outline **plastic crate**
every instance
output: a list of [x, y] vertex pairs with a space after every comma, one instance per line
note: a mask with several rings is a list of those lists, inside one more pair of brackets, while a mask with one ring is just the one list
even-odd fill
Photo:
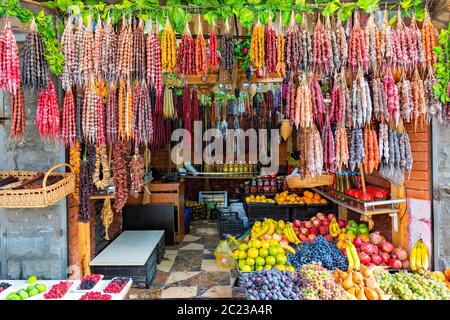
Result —
[[200, 205], [202, 206], [193, 207], [189, 207], [192, 208], [191, 218], [190, 218], [192, 221], [205, 219], [207, 218], [206, 209], [206, 205], [204, 204]]
[[333, 213], [337, 213], [337, 208], [333, 203], [326, 204], [314, 204], [308, 205], [292, 206], [288, 209], [290, 210], [289, 215], [289, 221], [298, 220], [303, 221], [308, 220], [314, 216], [318, 213], [321, 212], [325, 214]]
[[243, 221], [239, 217], [238, 213], [230, 211], [224, 212], [217, 210], [217, 223], [219, 234], [221, 239], [225, 239], [227, 235], [232, 235], [237, 237], [245, 232], [244, 225]]
[[262, 220], [265, 218], [271, 218], [275, 220], [282, 220], [287, 221], [289, 218], [289, 208], [284, 206], [280, 206], [276, 204], [262, 203], [247, 203], [246, 209], [248, 220], [249, 218], [250, 223], [257, 220]]
[[100, 274], [104, 275], [104, 280], [110, 280], [115, 277], [127, 277], [132, 278], [134, 283], [141, 283], [145, 284], [146, 289], [150, 287], [156, 275], [156, 271], [158, 255], [158, 250], [154, 250], [144, 266], [139, 265], [111, 265], [91, 266], [91, 272], [95, 274]]

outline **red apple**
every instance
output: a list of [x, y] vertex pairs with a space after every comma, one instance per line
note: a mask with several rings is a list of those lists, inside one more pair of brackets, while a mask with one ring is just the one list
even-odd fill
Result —
[[304, 235], [308, 235], [309, 233], [309, 229], [305, 228], [301, 228], [300, 231], [301, 234]]
[[308, 240], [310, 241], [314, 241], [316, 239], [316, 235], [312, 234], [308, 235]]
[[300, 241], [305, 242], [309, 241], [308, 240], [308, 237], [306, 235], [302, 234], [301, 233], [299, 237]]
[[392, 252], [394, 248], [392, 244], [391, 243], [386, 241], [381, 244], [381, 247], [382, 251], [387, 252], [385, 253], [390, 253]]
[[390, 259], [390, 258], [389, 254], [385, 252], [381, 252], [380, 256], [382, 257], [384, 263], [388, 263]]
[[353, 245], [354, 244], [356, 248], [360, 247], [364, 241], [363, 240], [363, 239], [359, 237], [355, 237], [353, 241]]
[[345, 228], [347, 223], [344, 219], [338, 219], [338, 224], [340, 228]]
[[314, 227], [319, 227], [321, 223], [319, 219], [315, 218], [312, 222]]
[[325, 220], [326, 218], [325, 214], [320, 212], [316, 214], [316, 217], [320, 220]]
[[328, 233], [328, 229], [327, 227], [322, 225], [322, 226], [319, 227], [319, 231], [321, 235], [326, 235]]
[[301, 227], [301, 223], [300, 220], [294, 220], [293, 225], [294, 227], [299, 228]]
[[331, 213], [327, 215], [327, 219], [330, 221], [334, 218], [336, 218], [336, 215], [335, 214], [331, 214]]
[[314, 227], [309, 230], [311, 234], [315, 236], [319, 235], [319, 229], [315, 227]]
[[310, 221], [306, 221], [305, 223], [305, 227], [309, 229], [313, 227], [313, 223]]
[[383, 260], [382, 259], [379, 255], [375, 254], [371, 256], [371, 262], [375, 264], [375, 265], [379, 265]]
[[374, 246], [368, 243], [363, 242], [360, 246], [361, 251], [370, 255], [375, 254]]
[[361, 263], [367, 266], [370, 263], [371, 259], [369, 255], [363, 252], [362, 252], [360, 253], [359, 254], [359, 258]]
[[322, 220], [321, 222], [322, 226], [324, 226], [328, 227], [330, 225], [330, 221], [328, 220]]
[[327, 241], [333, 241], [334, 240], [332, 236], [329, 234], [327, 234], [324, 236]]

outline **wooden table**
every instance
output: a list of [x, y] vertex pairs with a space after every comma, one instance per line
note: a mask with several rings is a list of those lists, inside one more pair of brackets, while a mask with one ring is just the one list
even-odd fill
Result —
[[[175, 242], [179, 243], [183, 240], [185, 232], [184, 231], [184, 192], [185, 184], [183, 180], [178, 181], [180, 182], [168, 182], [166, 183], [158, 181], [153, 181], [147, 184], [147, 188], [148, 188], [151, 194], [150, 199], [150, 204], [169, 204], [174, 205], [177, 209], [177, 221], [178, 231], [175, 235]], [[143, 192], [136, 197], [129, 197], [127, 203], [127, 204], [131, 205], [136, 204], [142, 204], [143, 198]]]

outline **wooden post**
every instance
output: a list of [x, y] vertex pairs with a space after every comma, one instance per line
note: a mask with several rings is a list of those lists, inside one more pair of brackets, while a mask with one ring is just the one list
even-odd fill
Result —
[[89, 266], [91, 254], [90, 247], [90, 222], [78, 222], [79, 232], [79, 247], [81, 266], [81, 271], [82, 277], [90, 273], [90, 266]]
[[[404, 248], [405, 250], [409, 251], [409, 218], [407, 210], [407, 203], [405, 202], [399, 204], [398, 223], [398, 230], [396, 233], [392, 222], [392, 242], [395, 247], [400, 246]], [[391, 183], [391, 198], [394, 199], [402, 198], [406, 198], [406, 190], [403, 182], [400, 188], [395, 185]]]
[[360, 167], [360, 171], [361, 179], [362, 189], [364, 197], [366, 196], [366, 189], [365, 178], [362, 165]]

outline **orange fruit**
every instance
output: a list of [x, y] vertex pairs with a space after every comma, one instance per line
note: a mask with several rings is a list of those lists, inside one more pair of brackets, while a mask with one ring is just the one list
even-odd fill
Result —
[[316, 193], [315, 193], [313, 197], [315, 200], [320, 200], [321, 198], [320, 194]]
[[325, 199], [320, 199], [320, 203], [323, 204], [327, 204], [327, 200]]

